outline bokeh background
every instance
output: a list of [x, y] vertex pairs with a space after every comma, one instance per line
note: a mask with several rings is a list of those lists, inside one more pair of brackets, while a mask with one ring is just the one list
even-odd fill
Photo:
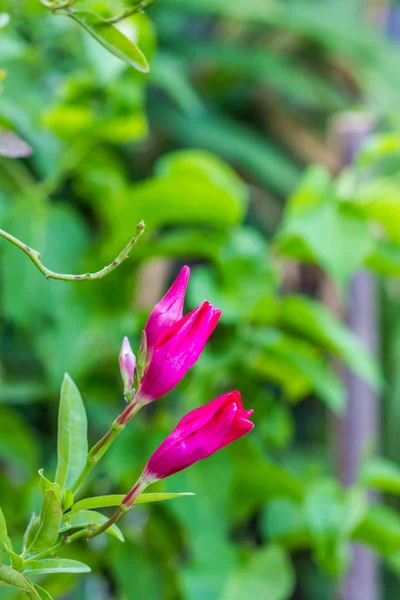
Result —
[[[130, 488], [151, 452], [187, 411], [230, 389], [240, 389], [246, 408], [255, 408], [255, 429], [245, 440], [157, 486], [159, 490], [194, 492], [197, 496], [134, 509], [124, 520], [125, 545], [107, 536], [69, 548], [68, 555], [92, 565], [92, 575], [43, 578], [43, 584], [57, 600], [333, 600], [393, 600], [400, 593], [400, 468], [400, 377], [400, 146], [399, 13], [395, 4], [349, 0], [157, 0], [144, 12], [121, 23], [122, 31], [137, 42], [152, 66], [149, 75], [139, 73], [110, 54], [71, 20], [51, 14], [36, 0], [0, 0], [0, 10], [9, 13], [11, 20], [0, 32], [0, 68], [5, 70], [0, 99], [0, 125], [14, 131], [34, 149], [30, 159], [0, 158], [0, 226], [41, 252], [45, 265], [59, 272], [93, 272], [112, 260], [134, 233], [138, 221], [145, 220], [146, 232], [125, 263], [102, 281], [72, 283], [46, 281], [25, 255], [2, 239], [0, 246], [0, 502], [16, 546], [39, 499], [38, 468], [51, 477], [55, 468], [57, 405], [63, 373], [68, 372], [79, 386], [89, 413], [91, 442], [98, 440], [124, 405], [117, 358], [124, 334], [137, 346], [146, 317], [184, 263], [193, 267], [185, 308], [191, 309], [205, 298], [224, 310], [221, 322], [202, 357], [177, 389], [139, 413], [100, 465], [87, 490], [88, 495], [122, 493]], [[354, 575], [354, 542], [372, 550], [363, 596], [349, 592], [349, 573]], [[110, 17], [130, 4], [108, 0], [78, 0], [82, 7]], [[345, 487], [346, 455], [339, 460], [343, 446], [354, 441], [359, 452], [357, 476]], [[366, 399], [353, 420], [361, 428], [347, 435], [342, 426], [359, 394]], [[367, 321], [355, 332], [354, 320], [344, 324], [350, 308], [356, 316], [366, 309]], [[367, 506], [366, 491], [375, 489], [375, 505]], [[363, 417], [368, 419], [371, 436], [363, 440]], [[19, 596], [1, 589], [0, 598], [16, 600]], [[357, 294], [357, 277], [368, 283]], [[370, 352], [364, 340], [378, 340]]]

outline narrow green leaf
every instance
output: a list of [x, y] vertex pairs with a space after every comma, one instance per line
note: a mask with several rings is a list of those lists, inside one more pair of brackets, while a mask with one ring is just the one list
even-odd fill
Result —
[[41, 600], [53, 600], [53, 599], [49, 593], [46, 590], [35, 584], [33, 584], [33, 586], [34, 588]]
[[34, 513], [33, 513], [27, 528], [24, 535], [23, 542], [23, 552], [26, 553], [28, 548], [30, 547], [33, 541], [36, 536], [39, 526], [40, 522], [40, 518]]
[[20, 571], [22, 570], [24, 562], [23, 561], [19, 555], [14, 552], [5, 544], [4, 543], [4, 547], [7, 552], [10, 559], [12, 568], [19, 572]]
[[70, 508], [74, 503], [74, 496], [72, 492], [67, 488], [64, 489], [64, 490], [62, 503], [64, 512]]
[[8, 536], [7, 527], [4, 515], [1, 509], [0, 507], [0, 563], [6, 554], [5, 549], [5, 545], [12, 549], [12, 544], [10, 539]]
[[[96, 526], [103, 525], [108, 520], [107, 517], [94, 511], [86, 510], [81, 510], [77, 512], [72, 512], [64, 515], [60, 528], [60, 534], [71, 529], [84, 528], [91, 526]], [[123, 543], [125, 538], [119, 528], [115, 525], [114, 525], [105, 531]]]
[[60, 502], [54, 491], [49, 489], [45, 493], [43, 497], [39, 522], [37, 529], [30, 544], [27, 548], [28, 552], [39, 552], [51, 547], [56, 542], [59, 531], [59, 527], [62, 517], [62, 511]]
[[12, 568], [8, 566], [4, 565], [0, 565], [0, 587], [9, 587], [14, 588], [26, 593], [32, 600], [38, 599], [39, 597], [35, 590], [33, 586], [23, 575]]
[[81, 473], [85, 465], [88, 452], [87, 429], [87, 420], [85, 408], [80, 394], [78, 388], [68, 374], [65, 374], [61, 390], [58, 427], [58, 463], [56, 475], [56, 483], [62, 488], [66, 487], [71, 488]]
[[[124, 498], [124, 495], [107, 495], [105, 496], [101, 496], [85, 499], [78, 502], [73, 506], [72, 510], [73, 512], [83, 510], [119, 506]], [[194, 496], [195, 494], [189, 492], [185, 493], [146, 493], [142, 494], [136, 499], [135, 504], [140, 504], [156, 502], [187, 496]]]
[[68, 559], [45, 559], [33, 561], [25, 568], [24, 573], [37, 574], [69, 573], [87, 573], [91, 571], [91, 568], [87, 565], [79, 561]]
[[136, 44], [135, 44], [115, 27], [107, 23], [99, 17], [92, 13], [85, 11], [70, 11], [67, 15], [74, 20], [104, 47], [115, 56], [134, 68], [139, 71], [145, 73], [149, 72], [149, 65], [145, 56]]
[[43, 494], [49, 489], [54, 491], [59, 501], [61, 502], [62, 493], [60, 487], [57, 483], [53, 483], [48, 480], [44, 475], [44, 469], [40, 469], [38, 473], [39, 473], [40, 479], [40, 486]]

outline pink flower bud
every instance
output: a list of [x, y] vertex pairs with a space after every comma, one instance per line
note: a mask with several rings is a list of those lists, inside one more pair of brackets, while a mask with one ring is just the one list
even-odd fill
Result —
[[123, 341], [119, 357], [120, 371], [124, 386], [124, 392], [128, 393], [132, 391], [136, 366], [136, 358], [133, 352], [128, 339], [125, 335]]
[[222, 312], [206, 301], [203, 304], [178, 321], [166, 328], [160, 336], [157, 341], [137, 394], [136, 401], [142, 404], [148, 403], [167, 393], [178, 384], [190, 368], [195, 364], [204, 348], [205, 344], [215, 328]]
[[219, 397], [206, 405], [192, 411], [181, 420], [173, 431], [156, 450], [146, 465], [141, 480], [150, 482], [165, 478], [186, 468], [198, 461], [207, 457], [248, 433], [255, 426], [248, 418], [253, 414], [253, 410], [244, 410], [239, 391], [233, 391]]
[[190, 274], [190, 270], [188, 266], [184, 266], [170, 288], [164, 296], [153, 309], [145, 326], [145, 330], [147, 339], [147, 347], [148, 357], [150, 358], [157, 341], [164, 332], [174, 323], [182, 319], [185, 296]]

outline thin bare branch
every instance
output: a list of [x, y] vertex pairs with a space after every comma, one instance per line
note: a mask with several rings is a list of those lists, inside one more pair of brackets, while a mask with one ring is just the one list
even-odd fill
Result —
[[137, 226], [136, 233], [112, 263], [106, 266], [102, 269], [94, 273], [76, 274], [62, 274], [52, 271], [43, 265], [40, 252], [36, 251], [20, 240], [9, 233], [0, 229], [0, 236], [6, 239], [23, 251], [30, 259], [47, 279], [51, 279], [67, 281], [99, 280], [113, 271], [128, 257], [131, 250], [143, 233], [145, 228], [145, 224], [142, 220]]

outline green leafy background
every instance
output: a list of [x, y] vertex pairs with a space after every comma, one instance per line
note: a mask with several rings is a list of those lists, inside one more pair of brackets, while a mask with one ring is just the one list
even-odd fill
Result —
[[[58, 272], [91, 272], [110, 262], [133, 235], [138, 221], [146, 221], [146, 232], [125, 263], [102, 281], [71, 283], [46, 280], [17, 248], [0, 240], [0, 552], [6, 566], [0, 568], [0, 598], [11, 600], [27, 595], [69, 600], [205, 600], [324, 600], [330, 598], [349, 567], [352, 541], [369, 546], [378, 554], [382, 568], [382, 590], [390, 600], [399, 593], [400, 519], [396, 497], [400, 493], [399, 392], [400, 166], [398, 48], [382, 31], [367, 25], [366, 2], [351, 0], [158, 0], [147, 10], [122, 22], [121, 31], [134, 45], [110, 54], [110, 45], [122, 45], [119, 34], [108, 34], [99, 45], [100, 28], [87, 11], [109, 18], [129, 5], [109, 0], [79, 0], [79, 19], [52, 14], [35, 0], [0, 0], [0, 8], [12, 18], [0, 31], [1, 100], [0, 126], [17, 134], [34, 151], [28, 160], [0, 159], [0, 225], [42, 253], [43, 264]], [[176, 390], [139, 413], [91, 476], [87, 496], [122, 494], [132, 486], [151, 452], [187, 411], [230, 389], [240, 388], [246, 408], [255, 408], [255, 431], [230, 448], [152, 488], [151, 492], [194, 492], [196, 496], [136, 507], [121, 523], [125, 544], [109, 535], [62, 550], [60, 561], [75, 560], [75, 574], [47, 575], [46, 565], [33, 565], [29, 574], [37, 588], [9, 587], [26, 585], [11, 574], [2, 544], [19, 549], [29, 517], [41, 505], [38, 469], [55, 480], [58, 395], [65, 371], [76, 381], [88, 414], [90, 443], [97, 441], [124, 406], [117, 357], [124, 334], [137, 346], [146, 316], [183, 264], [192, 265], [187, 310], [206, 298], [224, 310], [221, 323], [201, 359]], [[382, 457], [367, 448], [357, 484], [345, 491], [336, 479], [330, 443], [330, 421], [346, 407], [346, 392], [336, 364], [343, 364], [375, 388], [381, 399]], [[380, 300], [381, 358], [377, 362], [342, 323], [350, 278], [363, 267], [375, 272]], [[327, 133], [333, 114], [362, 107], [374, 114], [380, 132], [362, 150], [355, 165], [334, 178], [341, 160]], [[365, 497], [367, 488], [383, 491], [379, 504], [369, 509]], [[33, 530], [34, 543], [40, 546], [47, 532]], [[46, 501], [54, 503], [55, 489], [45, 492]], [[75, 475], [64, 469], [59, 482]], [[79, 391], [71, 391], [80, 407]]]

